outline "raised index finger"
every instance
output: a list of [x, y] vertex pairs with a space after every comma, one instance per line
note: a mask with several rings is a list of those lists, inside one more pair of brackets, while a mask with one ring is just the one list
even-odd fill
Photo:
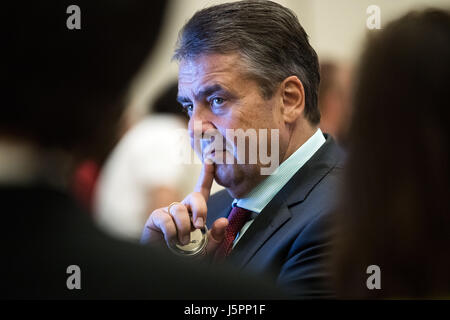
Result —
[[214, 165], [213, 161], [209, 159], [205, 159], [202, 168], [201, 173], [198, 180], [195, 188], [194, 191], [201, 193], [205, 200], [206, 202], [209, 198], [210, 194], [212, 185], [214, 178]]

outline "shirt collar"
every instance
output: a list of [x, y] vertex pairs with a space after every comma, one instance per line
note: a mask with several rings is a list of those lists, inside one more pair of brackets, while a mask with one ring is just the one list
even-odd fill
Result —
[[315, 133], [287, 159], [280, 164], [278, 168], [258, 185], [244, 198], [234, 200], [232, 206], [238, 206], [259, 214], [266, 206], [301, 167], [305, 164], [326, 141], [325, 137], [319, 128]]

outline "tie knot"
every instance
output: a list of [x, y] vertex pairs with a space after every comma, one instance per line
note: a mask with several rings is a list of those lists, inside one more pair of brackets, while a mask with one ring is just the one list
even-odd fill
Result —
[[231, 212], [228, 217], [229, 223], [229, 225], [227, 229], [232, 233], [237, 234], [239, 231], [248, 220], [250, 218], [251, 212], [252, 211], [239, 207], [235, 206], [231, 211]]

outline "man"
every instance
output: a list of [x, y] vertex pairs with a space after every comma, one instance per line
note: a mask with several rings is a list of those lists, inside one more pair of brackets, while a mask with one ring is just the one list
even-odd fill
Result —
[[120, 101], [130, 80], [147, 55], [156, 37], [164, 7], [163, 1], [77, 1], [77, 7], [70, 1], [29, 2], [25, 7], [20, 2], [8, 3], [4, 9], [9, 18], [2, 37], [7, 58], [3, 59], [6, 83], [0, 115], [0, 197], [3, 229], [0, 236], [2, 259], [0, 270], [2, 276], [1, 295], [2, 299], [121, 298], [175, 298], [179, 299], [244, 298], [273, 297], [270, 292], [260, 293], [266, 288], [245, 277], [234, 277], [222, 269], [220, 278], [203, 266], [180, 261], [167, 253], [115, 240], [99, 231], [86, 214], [68, 194], [68, 177], [78, 159], [88, 156], [97, 148], [104, 148], [103, 137], [112, 132], [110, 125], [120, 116], [124, 104]]
[[[332, 297], [325, 260], [329, 250], [331, 234], [329, 226], [330, 214], [341, 169], [341, 152], [330, 136], [322, 134], [317, 126], [320, 120], [317, 104], [317, 93], [319, 82], [318, 57], [308, 42], [307, 35], [292, 12], [280, 5], [269, 1], [240, 1], [211, 7], [197, 12], [187, 23], [181, 32], [174, 58], [179, 61], [179, 101], [190, 116], [189, 128], [193, 147], [197, 148], [199, 133], [202, 138], [215, 131], [214, 141], [223, 140], [226, 147], [206, 148], [204, 165], [197, 189], [181, 202], [156, 210], [150, 215], [143, 233], [142, 242], [155, 242], [164, 238], [169, 245], [178, 242], [185, 245], [189, 241], [192, 220], [193, 227], [202, 228], [205, 222], [209, 226], [207, 254], [214, 256], [214, 260], [227, 260], [255, 274], [268, 274], [284, 289], [298, 297]], [[270, 175], [262, 174], [268, 164], [263, 161], [239, 163], [239, 154], [251, 155], [249, 144], [240, 150], [235, 138], [228, 135], [229, 129], [259, 132], [258, 142], [266, 142], [268, 135], [262, 135], [261, 131], [278, 133], [279, 139], [270, 141], [271, 152], [278, 154], [280, 166]], [[209, 191], [213, 179], [227, 189], [209, 197]], [[230, 158], [236, 160], [231, 163], [221, 160]]]

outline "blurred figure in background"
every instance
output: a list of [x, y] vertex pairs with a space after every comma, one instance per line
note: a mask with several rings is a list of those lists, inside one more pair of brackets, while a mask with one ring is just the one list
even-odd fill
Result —
[[128, 131], [113, 151], [102, 170], [96, 190], [95, 199], [95, 218], [101, 227], [115, 236], [134, 241], [138, 241], [148, 215], [155, 209], [165, 205], [187, 195], [194, 187], [201, 170], [201, 162], [190, 157], [197, 157], [191, 149], [187, 128], [188, 117], [176, 100], [178, 91], [177, 81], [168, 87], [154, 103], [152, 112]]
[[[388, 25], [370, 41], [364, 52], [358, 74], [354, 104], [354, 116], [349, 137], [349, 153], [345, 195], [340, 211], [339, 234], [336, 245], [335, 260], [336, 281], [339, 297], [349, 298], [450, 298], [450, 292], [450, 182], [450, 165], [449, 152], [450, 140], [448, 87], [450, 76], [450, 12], [430, 9], [422, 12], [412, 12]], [[370, 264], [379, 266], [381, 273], [381, 289], [369, 290], [366, 284], [369, 275], [365, 272]]]
[[320, 64], [320, 75], [321, 79], [319, 87], [319, 95], [318, 102], [321, 115], [321, 120], [319, 126], [323, 132], [331, 134], [341, 145], [345, 145], [347, 133], [351, 116], [350, 100], [351, 84], [351, 78], [352, 72], [350, 66], [342, 63], [340, 64], [330, 61], [326, 61]]

